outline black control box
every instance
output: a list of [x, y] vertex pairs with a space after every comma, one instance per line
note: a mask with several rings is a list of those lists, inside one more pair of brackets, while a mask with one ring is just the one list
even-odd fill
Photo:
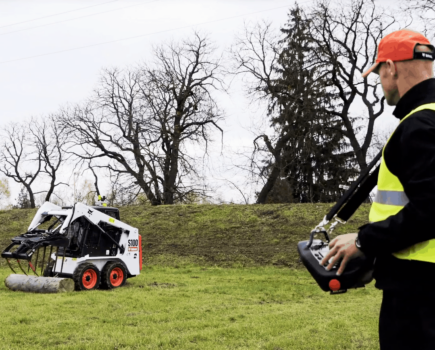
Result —
[[[347, 289], [360, 288], [371, 282], [373, 278], [374, 259], [370, 259], [366, 257], [360, 257], [353, 259], [348, 262], [344, 271], [339, 277], [336, 274], [340, 265], [336, 265], [329, 271], [325, 270], [327, 266], [321, 266], [320, 263], [329, 251], [329, 238], [326, 232], [322, 231], [327, 239], [327, 242], [317, 239], [313, 239], [314, 234], [318, 232], [313, 231], [309, 241], [303, 241], [299, 242], [297, 248], [302, 262], [323, 291], [329, 291], [333, 294], [344, 293]], [[331, 263], [332, 257], [329, 261]]]

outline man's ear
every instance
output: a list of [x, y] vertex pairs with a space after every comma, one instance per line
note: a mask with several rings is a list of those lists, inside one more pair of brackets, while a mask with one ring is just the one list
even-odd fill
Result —
[[388, 74], [395, 78], [397, 78], [397, 69], [395, 63], [391, 60], [389, 59], [385, 62]]

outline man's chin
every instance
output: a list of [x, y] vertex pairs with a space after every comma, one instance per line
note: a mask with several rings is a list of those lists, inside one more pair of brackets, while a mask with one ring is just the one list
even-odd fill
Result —
[[398, 102], [396, 98], [386, 98], [386, 101], [389, 106], [393, 106], [397, 105], [397, 101]]

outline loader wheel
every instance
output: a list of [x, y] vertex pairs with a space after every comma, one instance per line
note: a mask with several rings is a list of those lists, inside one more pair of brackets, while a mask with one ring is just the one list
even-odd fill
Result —
[[73, 274], [73, 279], [75, 283], [75, 290], [88, 290], [97, 289], [100, 284], [100, 272], [94, 264], [90, 263], [86, 263], [79, 265], [76, 269]]
[[125, 267], [123, 263], [117, 262], [113, 262], [111, 263], [107, 263], [103, 269], [102, 274], [102, 284], [103, 288], [107, 289], [111, 289], [123, 286], [127, 278], [127, 272]]

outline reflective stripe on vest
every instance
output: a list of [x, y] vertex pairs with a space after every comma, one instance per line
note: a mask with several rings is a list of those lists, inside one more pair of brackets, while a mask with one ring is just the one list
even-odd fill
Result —
[[[382, 221], [393, 215], [396, 215], [409, 201], [399, 180], [395, 175], [390, 172], [384, 160], [384, 152], [378, 177], [377, 187], [378, 187], [376, 196], [370, 210], [369, 219], [372, 222]], [[414, 245], [401, 251], [392, 254], [397, 258], [411, 260], [416, 260], [435, 263], [435, 239], [431, 239]], [[429, 109], [435, 111], [435, 103], [423, 105], [413, 110], [400, 121], [401, 123], [413, 114], [421, 110]], [[387, 142], [391, 139], [392, 134]], [[383, 151], [385, 151], [385, 144]]]
[[390, 191], [378, 190], [374, 201], [377, 203], [384, 204], [400, 206], [405, 206], [409, 201], [409, 200], [405, 193], [400, 191]]

